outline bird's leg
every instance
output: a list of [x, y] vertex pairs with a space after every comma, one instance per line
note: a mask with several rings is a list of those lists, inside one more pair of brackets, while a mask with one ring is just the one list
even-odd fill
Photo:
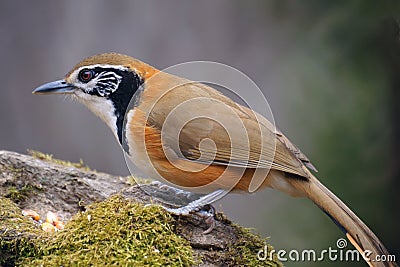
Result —
[[216, 223], [215, 220], [215, 209], [210, 203], [216, 200], [222, 195], [227, 192], [223, 190], [217, 190], [200, 198], [187, 204], [186, 206], [178, 208], [164, 208], [168, 211], [174, 214], [179, 215], [186, 215], [194, 213], [201, 217], [209, 227], [202, 233], [207, 234], [211, 233], [214, 228]]
[[189, 203], [185, 206], [178, 208], [167, 208], [165, 209], [177, 215], [187, 215], [193, 212], [196, 212], [202, 210], [202, 207], [211, 203], [218, 199], [222, 195], [226, 194], [226, 191], [220, 189], [208, 194], [203, 196]]
[[191, 201], [184, 206], [177, 208], [173, 208], [162, 206], [167, 211], [176, 215], [184, 215], [195, 214], [202, 218], [209, 227], [207, 229], [204, 233], [205, 234], [211, 233], [215, 226], [215, 208], [210, 204], [218, 199], [227, 193], [227, 191], [220, 189], [210, 193], [201, 197], [198, 197], [199, 195], [173, 187], [164, 184], [156, 181], [151, 184], [151, 185], [163, 190], [156, 193], [157, 192], [152, 192], [154, 196], [162, 197], [160, 199], [169, 199], [173, 203], [179, 199], [185, 199]]
[[177, 209], [162, 207], [164, 208], [168, 211], [176, 215], [182, 215], [195, 214], [199, 216], [207, 225], [209, 227], [202, 233], [204, 234], [208, 234], [212, 232], [216, 225], [215, 215], [216, 213], [214, 206], [210, 204], [206, 204], [206, 205], [194, 207], [195, 208], [188, 208], [187, 206], [179, 208], [175, 208]]

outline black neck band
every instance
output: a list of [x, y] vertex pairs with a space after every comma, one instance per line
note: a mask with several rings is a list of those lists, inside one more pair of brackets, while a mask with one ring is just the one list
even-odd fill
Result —
[[[118, 139], [121, 145], [125, 152], [129, 154], [129, 147], [126, 138], [124, 126], [124, 120], [125, 116], [129, 110], [127, 108], [131, 109], [137, 104], [139, 91], [135, 96], [135, 94], [137, 91], [142, 89], [143, 81], [136, 73], [129, 71], [119, 71], [119, 75], [123, 77], [119, 86], [117, 90], [108, 97], [113, 103], [115, 110], [115, 114], [117, 119], [116, 123]], [[129, 105], [133, 97], [136, 99], [132, 101], [130, 107]]]

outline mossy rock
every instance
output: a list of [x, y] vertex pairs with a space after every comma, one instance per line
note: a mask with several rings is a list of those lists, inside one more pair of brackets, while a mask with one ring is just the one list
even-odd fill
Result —
[[[0, 198], [1, 216], [0, 238], [1, 266], [65, 266], [185, 266], [202, 265], [200, 257], [193, 249], [187, 240], [176, 234], [176, 220], [168, 213], [159, 206], [147, 206], [127, 200], [120, 196], [113, 196], [105, 201], [88, 206], [87, 211], [76, 214], [66, 225], [64, 230], [53, 233], [45, 233], [32, 220], [22, 216], [21, 211], [13, 202], [5, 198]], [[265, 241], [240, 226], [232, 225], [237, 235], [236, 241], [223, 251], [210, 251], [206, 256], [216, 258], [216, 262], [229, 266], [278, 266], [282, 265], [275, 259], [271, 261], [257, 261], [257, 251], [265, 245]]]
[[54, 158], [52, 154], [47, 154], [39, 151], [33, 150], [28, 150], [28, 153], [34, 158], [60, 165], [67, 167], [72, 167], [86, 171], [91, 171], [91, 169], [84, 163], [82, 159], [79, 160], [79, 162], [72, 162], [58, 159]]
[[33, 256], [21, 257], [18, 263], [22, 266], [141, 266], [189, 266], [195, 264], [191, 248], [187, 241], [173, 233], [172, 217], [158, 206], [152, 206], [146, 207], [141, 204], [130, 202], [119, 196], [114, 196], [106, 201], [90, 205], [87, 211], [76, 214], [66, 226], [64, 230], [49, 235], [45, 243], [40, 245], [40, 252]]
[[18, 259], [35, 255], [39, 252], [38, 243], [40, 243], [41, 238], [40, 238], [43, 233], [41, 229], [36, 226], [31, 219], [23, 216], [17, 205], [7, 198], [0, 197], [0, 266], [13, 266]]
[[[8, 151], [0, 151], [0, 237], [0, 266], [161, 266], [282, 266], [276, 257], [262, 261], [257, 260], [257, 252], [266, 245], [266, 240], [254, 235], [248, 230], [234, 224], [218, 212], [217, 216], [216, 227], [208, 236], [202, 233], [208, 227], [202, 218], [196, 215], [182, 216], [171, 215], [159, 206], [143, 206], [153, 200], [142, 191], [144, 186], [153, 191], [165, 193], [163, 187], [146, 183], [140, 187], [136, 185], [129, 186], [122, 178], [91, 171], [82, 163], [77, 164], [61, 162], [48, 155], [37, 153], [32, 157]], [[20, 207], [37, 210], [42, 215], [49, 211], [56, 210], [67, 223], [65, 229], [52, 233], [42, 231], [40, 224], [22, 215]], [[85, 212], [79, 212], [83, 206], [87, 206]], [[109, 196], [118, 192], [118, 195]]]

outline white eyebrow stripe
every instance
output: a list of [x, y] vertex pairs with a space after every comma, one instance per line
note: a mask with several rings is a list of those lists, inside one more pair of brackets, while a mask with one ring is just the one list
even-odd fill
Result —
[[77, 69], [77, 71], [81, 71], [83, 69], [93, 69], [98, 67], [99, 68], [111, 68], [120, 70], [125, 71], [129, 70], [129, 68], [124, 66], [117, 65], [105, 64], [95, 64], [93, 65], [83, 66]]
[[84, 69], [94, 69], [98, 67], [99, 68], [108, 68], [115, 69], [123, 71], [127, 71], [131, 70], [127, 67], [118, 65], [104, 64], [92, 64], [94, 65], [82, 66], [73, 71], [69, 76], [72, 77], [76, 77], [78, 73]]

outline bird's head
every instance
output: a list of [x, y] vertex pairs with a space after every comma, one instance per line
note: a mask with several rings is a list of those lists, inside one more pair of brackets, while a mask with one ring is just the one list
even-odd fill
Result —
[[47, 83], [37, 88], [32, 92], [35, 94], [68, 94], [86, 106], [104, 121], [111, 128], [122, 145], [122, 138], [123, 120], [129, 104], [134, 95], [141, 87], [146, 79], [153, 75], [156, 70], [150, 66], [140, 61], [128, 56], [115, 53], [105, 53], [96, 55], [85, 59], [76, 65], [63, 79]]

